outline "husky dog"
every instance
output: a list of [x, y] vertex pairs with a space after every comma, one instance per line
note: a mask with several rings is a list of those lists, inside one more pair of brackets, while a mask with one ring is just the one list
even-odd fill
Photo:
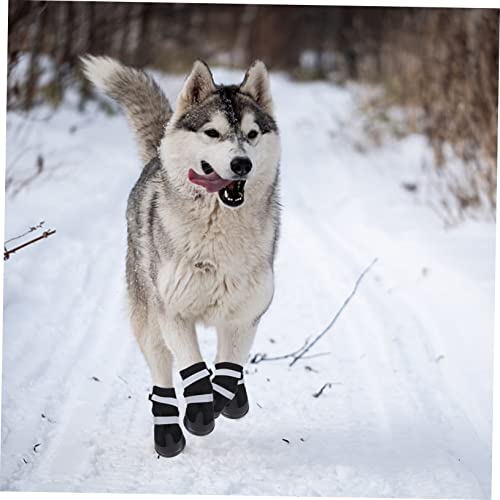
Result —
[[[273, 296], [273, 265], [279, 229], [279, 208], [278, 191], [280, 148], [278, 129], [274, 118], [268, 73], [264, 64], [258, 60], [248, 69], [241, 85], [215, 85], [210, 68], [201, 60], [195, 63], [182, 88], [174, 112], [155, 81], [143, 71], [124, 66], [111, 58], [87, 56], [82, 59], [85, 74], [97, 87], [122, 105], [137, 139], [144, 168], [129, 197], [127, 210], [128, 240], [126, 271], [131, 320], [134, 332], [151, 372], [153, 388], [150, 398], [153, 404], [155, 449], [162, 456], [175, 456], [183, 450], [185, 441], [179, 422], [178, 404], [173, 382], [173, 362], [183, 381], [186, 410], [183, 422], [186, 429], [197, 436], [211, 433], [220, 413], [229, 418], [241, 418], [249, 410], [243, 372], [260, 318], [268, 308]], [[216, 327], [218, 340], [214, 374], [204, 363], [194, 327], [198, 323]]]

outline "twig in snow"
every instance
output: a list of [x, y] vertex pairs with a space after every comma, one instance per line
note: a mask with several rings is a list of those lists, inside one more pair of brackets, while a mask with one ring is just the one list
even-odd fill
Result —
[[376, 257], [365, 270], [361, 274], [356, 281], [353, 289], [340, 308], [337, 312], [332, 320], [322, 332], [318, 335], [297, 355], [293, 359], [289, 366], [292, 366], [310, 350], [330, 329], [335, 323], [342, 312], [348, 304], [357, 291], [359, 285], [364, 277], [371, 269], [378, 259]]
[[304, 367], [306, 371], [315, 372], [315, 373], [319, 373], [318, 370], [315, 369], [310, 366], [307, 365]]
[[42, 228], [42, 227], [45, 223], [45, 221], [41, 221], [38, 225], [30, 227], [27, 231], [20, 235], [12, 238], [4, 242], [5, 246], [6, 244], [24, 237], [32, 232]]
[[10, 250], [7, 250], [4, 246], [4, 261], [8, 260], [12, 254], [13, 254], [17, 251], [25, 247], [43, 239], [45, 239], [52, 235], [56, 233], [56, 230], [53, 230], [49, 229], [43, 233], [38, 237], [28, 241]]
[[[298, 361], [301, 359], [308, 359], [304, 355], [330, 330], [355, 294], [362, 280], [378, 260], [378, 258], [375, 258], [368, 267], [365, 268], [356, 281], [354, 286], [351, 292], [328, 325], [310, 342], [308, 338], [303, 346], [295, 351], [294, 352], [278, 356], [270, 357], [265, 354], [256, 353], [250, 361], [250, 363], [256, 364], [265, 361], [274, 361], [293, 358], [289, 365], [291, 367]], [[323, 356], [324, 353], [318, 354]]]
[[323, 353], [318, 353], [305, 356], [302, 357], [302, 359], [312, 359], [317, 357], [326, 356], [324, 355], [329, 355], [332, 353], [330, 352], [321, 352]]
[[48, 422], [52, 423], [56, 423], [55, 421], [48, 417], [43, 413], [41, 415], [42, 418], [47, 420]]
[[319, 398], [322, 394], [326, 388], [330, 388], [332, 387], [332, 383], [325, 383], [317, 392], [313, 394], [314, 399], [315, 398]]
[[266, 353], [257, 353], [250, 359], [250, 363], [255, 364], [259, 363], [263, 361], [275, 361], [289, 358], [299, 353], [306, 347], [309, 340], [309, 336], [305, 341], [304, 345], [292, 353], [272, 357], [268, 357]]
[[290, 444], [290, 441], [288, 439], [284, 438], [282, 438], [282, 442], [283, 441], [288, 444]]
[[33, 450], [36, 454], [37, 453], [37, 449], [41, 444], [42, 443], [38, 443], [34, 445]]

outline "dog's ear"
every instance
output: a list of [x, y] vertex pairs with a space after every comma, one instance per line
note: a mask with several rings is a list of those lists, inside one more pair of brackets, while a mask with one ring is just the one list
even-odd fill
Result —
[[272, 100], [269, 77], [265, 64], [261, 61], [257, 60], [250, 66], [240, 87], [240, 91], [252, 97], [261, 108], [267, 113], [272, 114]]
[[201, 60], [197, 60], [194, 64], [191, 72], [188, 76], [179, 95], [177, 103], [177, 108], [178, 112], [183, 112], [190, 107], [199, 104], [217, 89], [216, 88], [210, 69], [207, 64]]

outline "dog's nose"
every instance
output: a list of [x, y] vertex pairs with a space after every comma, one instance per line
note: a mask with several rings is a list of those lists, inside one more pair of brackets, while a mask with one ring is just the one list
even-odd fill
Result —
[[231, 162], [230, 165], [233, 172], [240, 176], [245, 176], [250, 172], [252, 168], [252, 164], [251, 160], [247, 157], [234, 157]]

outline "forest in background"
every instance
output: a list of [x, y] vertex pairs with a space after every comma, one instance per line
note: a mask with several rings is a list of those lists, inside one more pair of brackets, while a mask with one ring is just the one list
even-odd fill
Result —
[[[242, 68], [257, 58], [263, 59], [271, 70], [281, 70], [300, 80], [328, 80], [338, 84], [355, 81], [379, 84], [385, 90], [383, 98], [373, 102], [371, 110], [374, 119], [386, 119], [385, 110], [396, 104], [413, 112], [412, 131], [424, 133], [434, 148], [436, 170], [446, 172], [448, 149], [468, 165], [460, 175], [467, 177], [454, 184], [453, 191], [462, 208], [487, 203], [493, 214], [496, 203], [496, 169], [497, 147], [499, 10], [482, 9], [382, 8], [290, 6], [84, 2], [58, 2], [9, 0], [8, 81], [8, 110], [28, 110], [41, 103], [60, 104], [67, 88], [80, 88], [81, 106], [94, 95], [79, 73], [78, 57], [86, 53], [108, 55], [138, 67], [151, 67], [166, 71], [186, 72], [195, 58], [201, 58], [212, 64]], [[47, 56], [54, 66], [50, 75], [44, 74], [46, 67], [42, 62]], [[21, 79], [16, 69], [22, 60], [28, 63]]]

